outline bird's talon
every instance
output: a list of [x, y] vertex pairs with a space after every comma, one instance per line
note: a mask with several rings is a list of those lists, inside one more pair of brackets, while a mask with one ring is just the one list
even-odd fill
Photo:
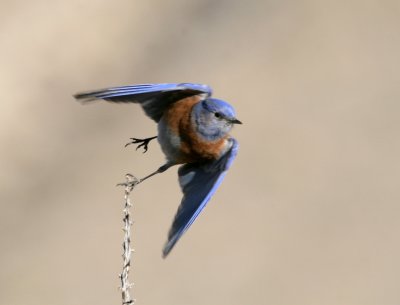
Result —
[[141, 179], [136, 178], [136, 177], [131, 174], [126, 174], [126, 182], [119, 183], [115, 186], [122, 186], [132, 188], [134, 187], [141, 182]]
[[144, 142], [140, 144], [136, 147], [136, 151], [137, 150], [141, 147], [143, 147], [144, 150], [143, 153], [147, 152], [148, 148], [148, 147], [147, 143], [144, 143]]
[[144, 139], [130, 138], [132, 141], [127, 143], [125, 146], [126, 147], [132, 144], [139, 144], [136, 148], [137, 151], [140, 147], [143, 147], [143, 153], [147, 152], [148, 148], [148, 146], [149, 142], [158, 137], [151, 137], [149, 138]]

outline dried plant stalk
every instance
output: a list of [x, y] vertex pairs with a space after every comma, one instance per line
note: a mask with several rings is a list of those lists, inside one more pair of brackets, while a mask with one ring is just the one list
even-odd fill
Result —
[[135, 304], [135, 299], [131, 295], [131, 289], [134, 284], [129, 282], [129, 274], [131, 263], [131, 255], [134, 250], [131, 246], [131, 228], [134, 222], [134, 221], [131, 215], [131, 209], [133, 206], [130, 199], [130, 195], [134, 188], [138, 184], [138, 180], [131, 174], [127, 174], [125, 183], [117, 184], [120, 185], [125, 186], [124, 205], [123, 213], [124, 213], [123, 221], [124, 225], [123, 229], [124, 233], [123, 248], [123, 263], [122, 272], [119, 276], [121, 282], [122, 302], [123, 305], [130, 304]]

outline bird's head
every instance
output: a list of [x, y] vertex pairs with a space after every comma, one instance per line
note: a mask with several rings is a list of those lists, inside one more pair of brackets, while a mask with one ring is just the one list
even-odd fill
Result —
[[201, 136], [208, 140], [216, 140], [225, 136], [232, 128], [234, 124], [242, 124], [235, 116], [235, 112], [232, 106], [225, 101], [213, 98], [208, 98], [198, 103], [193, 107], [192, 114], [192, 120], [198, 131]]

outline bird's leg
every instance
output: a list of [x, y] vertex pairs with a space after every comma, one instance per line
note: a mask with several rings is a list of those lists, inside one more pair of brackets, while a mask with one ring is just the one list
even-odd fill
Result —
[[172, 166], [176, 164], [174, 163], [168, 162], [159, 168], [154, 172], [138, 180], [137, 184], [138, 184], [151, 177], [157, 174], [161, 173], [165, 171]]
[[154, 172], [144, 177], [145, 178], [138, 179], [132, 175], [130, 174], [126, 174], [128, 175], [133, 178], [128, 182], [120, 183], [118, 183], [117, 186], [134, 186], [155, 175], [161, 173], [165, 171], [172, 166], [176, 165], [176, 163], [168, 162], [159, 168]]
[[157, 136], [153, 136], [155, 137], [144, 138], [146, 139], [129, 138], [131, 139], [131, 142], [129, 142], [124, 146], [127, 147], [128, 145], [135, 144], [139, 144], [136, 148], [136, 150], [140, 148], [141, 147], [143, 147], [144, 150], [143, 153], [147, 152], [148, 148], [148, 145], [150, 141], [157, 138]]

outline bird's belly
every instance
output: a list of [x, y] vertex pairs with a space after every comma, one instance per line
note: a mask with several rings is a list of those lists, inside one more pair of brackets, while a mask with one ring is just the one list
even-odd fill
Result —
[[180, 146], [181, 148], [181, 141], [179, 135], [175, 134], [167, 125], [163, 117], [158, 124], [158, 141], [160, 145], [162, 150], [166, 157], [168, 161], [179, 163], [181, 163], [177, 161], [181, 158]]
[[196, 139], [185, 134], [176, 135], [165, 122], [165, 120], [161, 119], [158, 126], [158, 140], [162, 150], [168, 161], [171, 161], [177, 164], [187, 163], [204, 162], [218, 159], [225, 152], [228, 145], [228, 142], [226, 138], [215, 141], [214, 142], [204, 141], [196, 137]]

